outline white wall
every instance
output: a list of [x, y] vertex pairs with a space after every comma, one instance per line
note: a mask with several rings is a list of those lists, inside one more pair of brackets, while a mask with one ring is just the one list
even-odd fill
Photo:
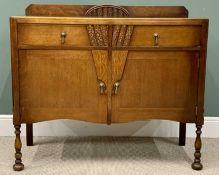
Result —
[[[170, 137], [178, 137], [179, 131], [179, 126], [178, 122], [167, 121], [155, 120], [144, 121], [132, 122], [124, 124], [112, 124], [114, 125], [97, 124], [85, 122], [69, 120], [58, 120], [54, 121], [44, 122], [34, 124], [34, 136], [137, 136]], [[215, 137], [219, 138], [219, 117], [205, 117], [205, 123], [202, 130], [203, 132], [202, 137], [208, 137], [215, 138]], [[12, 122], [12, 115], [0, 115], [0, 136], [14, 136], [14, 128]], [[196, 128], [195, 129], [195, 124], [187, 124], [187, 137], [194, 137]], [[25, 125], [22, 125], [22, 135], [25, 135]]]

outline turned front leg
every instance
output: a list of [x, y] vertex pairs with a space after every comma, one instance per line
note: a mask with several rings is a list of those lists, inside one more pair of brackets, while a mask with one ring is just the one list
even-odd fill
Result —
[[200, 170], [204, 167], [203, 166], [201, 163], [201, 159], [200, 161], [201, 156], [201, 152], [200, 151], [202, 146], [201, 137], [200, 137], [202, 132], [201, 131], [202, 125], [196, 125], [197, 130], [196, 131], [196, 138], [195, 143], [194, 147], [195, 145], [195, 150], [194, 157], [195, 157], [194, 161], [192, 165], [192, 168], [195, 170]]
[[21, 133], [20, 129], [21, 125], [17, 125], [13, 126], [15, 127], [15, 132], [16, 136], [15, 143], [15, 152], [16, 150], [15, 157], [15, 163], [13, 167], [14, 170], [16, 171], [20, 171], [24, 169], [24, 166], [21, 159], [22, 157], [21, 149], [22, 145], [20, 137], [20, 133]]

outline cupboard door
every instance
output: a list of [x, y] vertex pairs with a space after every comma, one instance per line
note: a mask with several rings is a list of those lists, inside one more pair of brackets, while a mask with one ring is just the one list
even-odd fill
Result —
[[[112, 96], [112, 122], [116, 123], [119, 122], [125, 122], [148, 119], [165, 119], [183, 122], [196, 122], [195, 108], [197, 101], [198, 68], [199, 54], [196, 52], [176, 51], [178, 52], [162, 51], [151, 52], [139, 51], [129, 51], [122, 79], [121, 79], [118, 92]], [[111, 59], [116, 59], [115, 57]]]
[[19, 52], [19, 62], [20, 94], [21, 122], [31, 123], [55, 119], [72, 119], [79, 120], [102, 123], [105, 123], [107, 119], [107, 97], [105, 93], [101, 94], [94, 63], [92, 55], [92, 51], [80, 50], [28, 50]]

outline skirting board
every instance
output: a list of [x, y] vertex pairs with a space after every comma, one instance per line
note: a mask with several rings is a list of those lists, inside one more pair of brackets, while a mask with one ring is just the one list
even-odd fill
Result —
[[[179, 133], [179, 124], [178, 122], [159, 120], [153, 120], [133, 122], [128, 123], [124, 124], [115, 124], [109, 125], [101, 124], [97, 124], [85, 122], [70, 120], [56, 120], [52, 121], [37, 123], [34, 124], [34, 136], [136, 136], [159, 137], [178, 137]], [[202, 130], [202, 137], [215, 138], [219, 138], [219, 117], [205, 117], [205, 123]], [[14, 136], [14, 128], [12, 122], [12, 115], [0, 115], [0, 136]], [[195, 137], [195, 124], [187, 124], [187, 137]], [[25, 136], [26, 125], [24, 124], [21, 128], [21, 135]]]

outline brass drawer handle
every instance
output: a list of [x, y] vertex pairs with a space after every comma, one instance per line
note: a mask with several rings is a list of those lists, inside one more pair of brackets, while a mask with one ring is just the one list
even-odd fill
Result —
[[120, 82], [118, 81], [114, 83], [113, 87], [113, 91], [115, 95], [118, 94], [119, 86], [120, 86]]
[[67, 35], [66, 32], [61, 32], [60, 36], [61, 38], [61, 44], [65, 44], [65, 40]]
[[153, 38], [154, 36], [154, 46], [158, 46], [159, 44], [159, 37], [160, 37], [158, 33], [154, 33]]
[[102, 81], [99, 82], [100, 94], [104, 94], [106, 89], [106, 84]]

